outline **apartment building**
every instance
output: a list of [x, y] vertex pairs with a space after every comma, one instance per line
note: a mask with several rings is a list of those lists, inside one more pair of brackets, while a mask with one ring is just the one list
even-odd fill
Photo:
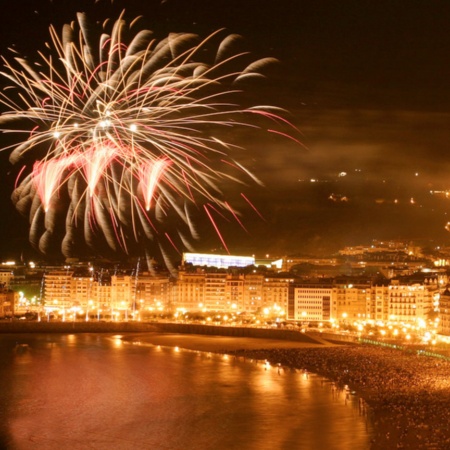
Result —
[[136, 303], [141, 310], [153, 310], [172, 304], [172, 299], [171, 293], [172, 289], [172, 282], [167, 276], [159, 275], [152, 275], [148, 272], [144, 272], [134, 279], [133, 292], [132, 296], [135, 300]]
[[14, 316], [14, 306], [18, 298], [18, 293], [8, 289], [4, 288], [0, 288], [0, 318], [10, 318]]
[[312, 321], [319, 321], [330, 320], [331, 316], [331, 304], [334, 293], [333, 283], [329, 281], [320, 283], [308, 283], [300, 284], [294, 283], [290, 285], [289, 291], [287, 319], [293, 320]]
[[285, 313], [287, 312], [288, 308], [289, 287], [294, 283], [294, 277], [276, 276], [265, 276], [263, 286], [263, 301], [262, 301], [264, 308], [276, 308]]
[[439, 283], [437, 278], [429, 277], [421, 281], [416, 278], [385, 280], [376, 280], [360, 277], [339, 277], [299, 282], [288, 276], [270, 275], [256, 271], [247, 272], [236, 269], [228, 270], [198, 268], [194, 270], [180, 270], [176, 281], [164, 275], [155, 276], [145, 272], [137, 276], [122, 274], [92, 277], [89, 273], [82, 276], [69, 269], [56, 270], [46, 273], [44, 289], [46, 308], [65, 309], [76, 307], [87, 309], [89, 314], [118, 314], [122, 315], [139, 311], [152, 311], [169, 306], [192, 311], [231, 311], [253, 313], [263, 313], [272, 309], [285, 314], [288, 320], [315, 321], [327, 321], [332, 319], [351, 323], [356, 320], [397, 321], [414, 323], [419, 319], [425, 319], [437, 306], [439, 299]]
[[74, 306], [73, 275], [73, 270], [69, 269], [64, 269], [62, 270], [53, 270], [44, 274], [44, 297], [46, 306], [53, 306], [56, 308], [63, 308], [68, 309]]
[[447, 287], [444, 291], [440, 296], [439, 313], [439, 330], [438, 328], [439, 333], [445, 335], [450, 336], [450, 291]]

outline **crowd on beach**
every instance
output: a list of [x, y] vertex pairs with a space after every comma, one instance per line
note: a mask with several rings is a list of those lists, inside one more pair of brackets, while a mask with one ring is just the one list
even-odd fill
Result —
[[361, 396], [369, 406], [374, 432], [371, 449], [422, 449], [439, 450], [450, 449], [450, 361], [389, 348], [366, 345], [344, 345], [331, 347], [289, 349], [285, 348], [262, 350], [241, 350], [229, 353], [248, 358], [266, 360], [273, 365], [278, 365], [316, 373], [336, 382], [341, 387], [347, 386]]

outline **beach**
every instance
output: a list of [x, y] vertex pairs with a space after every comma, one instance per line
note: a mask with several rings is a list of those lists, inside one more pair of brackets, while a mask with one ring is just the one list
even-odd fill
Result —
[[444, 450], [450, 448], [450, 414], [448, 408], [450, 401], [450, 361], [415, 354], [395, 349], [362, 344], [315, 344], [266, 339], [216, 336], [149, 333], [123, 337], [137, 342], [143, 341], [156, 345], [177, 347], [186, 349], [229, 354], [237, 358], [266, 360], [273, 366], [289, 369], [312, 372], [334, 381], [338, 389], [346, 389], [350, 395], [358, 395], [369, 413], [374, 427], [374, 433], [371, 448], [375, 450], [398, 449], [425, 449]]
[[[445, 450], [450, 448], [450, 414], [448, 408], [450, 401], [450, 361], [405, 350], [366, 344], [349, 343], [323, 339], [312, 333], [297, 333], [296, 340], [275, 338], [284, 334], [264, 331], [220, 327], [216, 328], [168, 324], [164, 327], [160, 324], [117, 327], [113, 324], [97, 324], [92, 328], [81, 328], [68, 324], [63, 328], [52, 323], [46, 331], [36, 323], [32, 328], [44, 332], [85, 332], [94, 333], [101, 329], [131, 343], [169, 347], [206, 352], [227, 354], [243, 360], [259, 360], [266, 361], [278, 370], [294, 370], [315, 373], [335, 383], [337, 389], [343, 389], [350, 395], [356, 395], [361, 398], [362, 406], [369, 416], [374, 428], [374, 433], [371, 448], [375, 450], [404, 449], [422, 449]], [[260, 337], [247, 337], [250, 332]], [[20, 327], [15, 331], [23, 333], [24, 329]], [[195, 334], [201, 329], [207, 334]]]

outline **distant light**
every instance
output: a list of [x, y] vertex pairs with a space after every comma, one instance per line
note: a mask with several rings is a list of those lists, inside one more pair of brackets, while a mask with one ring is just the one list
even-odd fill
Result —
[[55, 131], [53, 134], [53, 135], [55, 138], [59, 138], [61, 134], [59, 131]]
[[345, 172], [340, 172], [338, 176], [340, 177], [344, 177], [347, 176], [347, 173]]
[[129, 128], [130, 130], [130, 131], [134, 132], [137, 131], [137, 125], [135, 124], [131, 124]]

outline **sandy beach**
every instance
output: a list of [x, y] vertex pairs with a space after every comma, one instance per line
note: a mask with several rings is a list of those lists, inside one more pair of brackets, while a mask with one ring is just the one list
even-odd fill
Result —
[[374, 436], [371, 448], [375, 450], [404, 449], [450, 450], [450, 361], [413, 352], [372, 345], [324, 340], [326, 336], [315, 333], [295, 333], [295, 335], [279, 333], [270, 330], [238, 329], [230, 327], [210, 327], [175, 324], [119, 324], [111, 323], [73, 324], [16, 324], [12, 327], [1, 326], [3, 332], [27, 333], [31, 332], [86, 333], [106, 333], [136, 344], [164, 346], [190, 350], [228, 354], [244, 360], [266, 360], [276, 366], [314, 373], [333, 381], [339, 387], [355, 394], [363, 400], [374, 428]]
[[369, 405], [369, 413], [375, 429], [375, 435], [371, 446], [374, 450], [405, 449], [422, 449], [445, 450], [450, 448], [450, 414], [448, 408], [450, 401], [450, 362], [443, 360], [387, 348], [364, 345], [338, 345], [330, 343], [316, 344], [266, 339], [214, 336], [150, 333], [135, 334], [122, 336], [126, 340], [149, 343], [156, 345], [177, 347], [192, 350], [230, 354], [240, 358], [266, 360], [275, 365], [309, 371], [323, 376], [356, 393]]
[[124, 339], [141, 340], [156, 345], [175, 347], [184, 349], [218, 353], [228, 353], [242, 350], [281, 349], [315, 348], [324, 346], [335, 346], [335, 344], [328, 343], [322, 345], [292, 341], [272, 339], [220, 336], [209, 336], [189, 334], [168, 333], [164, 334], [156, 332], [151, 333], [124, 335]]

